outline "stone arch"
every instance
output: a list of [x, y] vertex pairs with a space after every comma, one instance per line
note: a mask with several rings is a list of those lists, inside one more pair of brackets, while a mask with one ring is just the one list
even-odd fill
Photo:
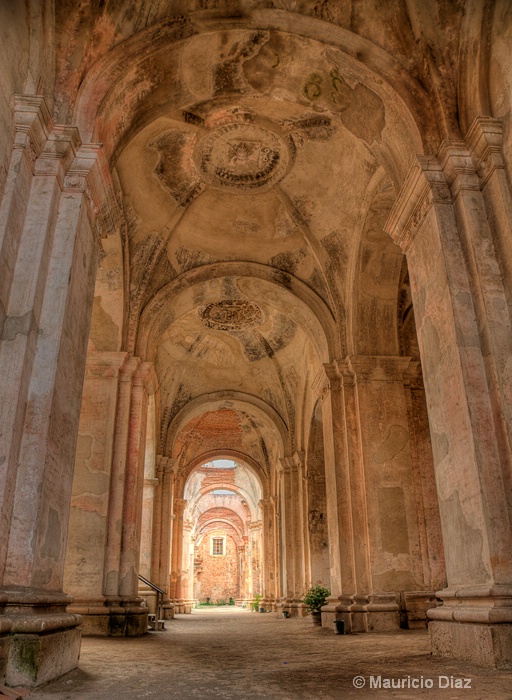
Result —
[[352, 262], [347, 280], [347, 297], [351, 299], [348, 314], [350, 319], [347, 341], [351, 354], [362, 355], [383, 355], [394, 356], [399, 354], [397, 304], [401, 269], [403, 262], [403, 253], [385, 229], [386, 222], [395, 200], [395, 192], [385, 173], [381, 167], [373, 177], [367, 192], [367, 196], [352, 250]]
[[244, 410], [256, 411], [260, 415], [264, 416], [265, 422], [270, 423], [271, 428], [277, 431], [281, 455], [289, 448], [289, 437], [287, 425], [278, 412], [271, 406], [257, 397], [240, 392], [230, 391], [224, 391], [199, 396], [187, 403], [174, 417], [169, 427], [165, 441], [167, 452], [171, 452], [173, 443], [179, 432], [193, 419], [208, 410], [213, 410], [225, 407], [234, 407]]
[[183, 498], [184, 490], [187, 480], [196, 467], [215, 459], [232, 459], [248, 469], [255, 477], [260, 485], [262, 492], [262, 498], [267, 498], [269, 494], [269, 477], [259, 463], [251, 456], [233, 449], [227, 449], [207, 451], [195, 457], [183, 469], [177, 476], [176, 481], [176, 498]]
[[227, 261], [193, 268], [183, 273], [166, 285], [146, 306], [141, 314], [140, 331], [137, 340], [132, 337], [131, 341], [137, 353], [145, 357], [168, 322], [165, 315], [168, 311], [168, 303], [177, 304], [182, 296], [201, 283], [221, 277], [239, 277], [257, 280], [267, 285], [269, 290], [277, 290], [296, 305], [299, 301], [301, 312], [315, 330], [309, 334], [321, 360], [326, 363], [330, 358], [338, 356], [341, 350], [340, 341], [333, 314], [319, 295], [299, 279], [278, 269], [258, 263], [250, 262]]

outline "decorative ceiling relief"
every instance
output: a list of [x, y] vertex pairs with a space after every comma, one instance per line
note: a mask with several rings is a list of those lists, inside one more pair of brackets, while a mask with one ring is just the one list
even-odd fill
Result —
[[199, 141], [195, 153], [196, 164], [201, 176], [214, 186], [232, 191], [268, 189], [282, 179], [292, 164], [292, 155], [289, 142], [270, 129], [251, 123], [237, 123], [221, 125]]
[[262, 310], [253, 302], [245, 300], [224, 300], [209, 304], [201, 311], [201, 321], [209, 328], [220, 330], [238, 330], [258, 326], [262, 324], [264, 320], [264, 316]]

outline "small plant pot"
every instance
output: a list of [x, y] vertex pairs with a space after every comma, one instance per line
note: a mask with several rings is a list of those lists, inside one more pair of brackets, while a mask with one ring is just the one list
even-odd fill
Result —
[[312, 620], [314, 625], [319, 626], [321, 626], [322, 622], [321, 617], [321, 612], [319, 611], [312, 611], [311, 614]]
[[259, 607], [259, 611], [260, 613], [264, 613], [265, 612], [265, 608], [263, 607]]
[[344, 635], [345, 633], [345, 621], [343, 620], [336, 620], [334, 621], [335, 629], [335, 634], [339, 634]]
[[282, 616], [284, 619], [288, 619], [290, 616], [290, 614], [288, 610], [283, 610], [282, 612]]

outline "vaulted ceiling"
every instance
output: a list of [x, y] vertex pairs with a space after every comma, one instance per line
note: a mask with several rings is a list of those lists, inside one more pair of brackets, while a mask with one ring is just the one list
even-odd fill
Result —
[[[121, 214], [117, 241], [107, 240], [97, 284], [90, 343], [91, 351], [126, 349], [155, 364], [160, 386], [160, 449], [186, 465], [215, 450], [232, 450], [255, 461], [267, 474], [279, 456], [304, 447], [315, 399], [310, 388], [323, 363], [349, 355], [417, 353], [406, 266], [401, 252], [383, 229], [410, 157], [436, 136], [426, 127], [436, 103], [426, 93], [415, 22], [423, 10], [405, 3], [376, 3], [373, 17], [368, 3], [347, 2], [284, 2], [274, 3], [233, 3], [241, 12], [226, 11], [222, 2], [176, 3], [82, 3], [82, 15], [58, 11], [63, 30], [58, 79], [61, 113], [75, 111], [81, 130], [93, 140], [101, 140], [113, 171]], [[435, 17], [446, 43], [433, 46], [441, 61], [453, 42], [462, 16], [454, 11], [443, 25], [438, 2]]]

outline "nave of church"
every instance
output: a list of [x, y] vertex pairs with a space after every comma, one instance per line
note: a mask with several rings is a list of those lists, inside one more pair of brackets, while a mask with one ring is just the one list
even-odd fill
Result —
[[166, 640], [202, 610], [233, 608], [249, 623], [253, 606], [263, 618], [305, 629], [311, 621], [304, 596], [312, 585], [329, 590], [321, 610], [320, 642], [338, 650], [335, 623], [369, 655], [380, 637], [429, 649], [439, 664], [462, 662], [489, 669], [512, 668], [512, 6], [506, 0], [240, 0], [0, 0], [0, 271], [0, 684], [35, 688], [78, 668], [81, 642], [95, 636], [114, 650], [163, 634]]

